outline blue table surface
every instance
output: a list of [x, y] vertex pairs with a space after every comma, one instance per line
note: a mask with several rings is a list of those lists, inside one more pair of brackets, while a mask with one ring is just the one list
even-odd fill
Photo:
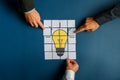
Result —
[[[40, 28], [38, 29], [33, 28], [25, 22], [25, 20], [21, 14], [17, 11], [16, 4], [11, 0], [1, 0], [0, 3], [0, 80], [58, 80], [63, 76], [65, 68], [65, 61], [63, 60], [55, 60], [45, 61], [44, 58], [44, 49], [43, 32]], [[90, 32], [92, 33], [86, 32], [78, 33], [77, 36], [77, 45], [76, 43], [77, 51], [77, 57], [76, 61], [79, 63], [80, 67], [79, 71], [76, 73], [75, 80], [120, 80], [120, 35], [119, 37], [120, 31], [120, 19], [116, 19], [103, 25], [97, 30], [94, 32]], [[115, 4], [120, 0], [35, 0], [36, 9], [37, 9], [41, 16], [42, 21], [46, 19], [75, 19], [76, 21], [76, 27], [79, 26], [84, 19], [89, 16], [93, 16], [98, 13], [107, 9]]]

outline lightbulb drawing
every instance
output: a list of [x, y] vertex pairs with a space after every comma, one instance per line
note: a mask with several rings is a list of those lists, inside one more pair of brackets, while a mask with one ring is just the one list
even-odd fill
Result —
[[64, 30], [60, 29], [55, 31], [54, 30], [52, 37], [56, 50], [57, 55], [61, 57], [64, 53], [66, 44], [68, 38], [67, 34]]

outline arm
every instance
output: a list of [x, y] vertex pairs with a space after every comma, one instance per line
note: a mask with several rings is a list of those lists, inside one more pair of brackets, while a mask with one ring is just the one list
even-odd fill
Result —
[[23, 12], [27, 12], [30, 11], [35, 8], [34, 1], [32, 0], [18, 0], [20, 10]]
[[75, 76], [75, 72], [71, 70], [66, 70], [65, 74], [62, 80], [74, 80]]
[[86, 31], [91, 32], [97, 30], [99, 27], [101, 25], [114, 19], [118, 17], [120, 17], [120, 3], [118, 4], [109, 10], [104, 12], [103, 13], [98, 15], [94, 17], [90, 17], [86, 18], [86, 19], [85, 23], [76, 30], [73, 32], [78, 33], [79, 32]]
[[79, 66], [76, 61], [69, 59], [66, 60], [67, 63], [65, 75], [64, 75], [62, 80], [74, 80], [75, 76], [75, 74], [78, 70]]
[[97, 24], [101, 25], [114, 19], [118, 17], [120, 17], [120, 3], [118, 4], [111, 9], [105, 12], [103, 12], [103, 13], [96, 16], [93, 18], [99, 23]]

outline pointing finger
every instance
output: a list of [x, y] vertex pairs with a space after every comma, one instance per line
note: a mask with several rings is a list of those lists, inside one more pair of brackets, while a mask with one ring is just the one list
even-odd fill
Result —
[[38, 24], [44, 31], [44, 26], [40, 20], [38, 23]]
[[68, 65], [70, 63], [70, 59], [68, 59], [66, 61]]
[[77, 33], [85, 31], [85, 26], [84, 25], [80, 27], [73, 32], [76, 33]]

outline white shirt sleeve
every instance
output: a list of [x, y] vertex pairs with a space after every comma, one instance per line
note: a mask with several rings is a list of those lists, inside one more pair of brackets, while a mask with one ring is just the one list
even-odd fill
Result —
[[71, 70], [66, 70], [65, 74], [62, 80], [74, 80], [75, 76], [75, 72]]
[[30, 13], [34, 10], [36, 9], [34, 8], [31, 10], [23, 13], [27, 14]]

